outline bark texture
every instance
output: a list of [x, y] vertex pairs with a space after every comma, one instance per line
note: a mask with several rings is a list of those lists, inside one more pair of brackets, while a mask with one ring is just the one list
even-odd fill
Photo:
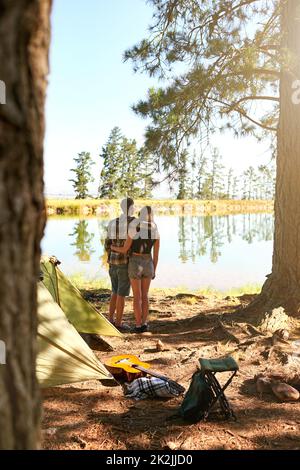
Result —
[[272, 273], [268, 277], [257, 300], [252, 306], [271, 310], [278, 307], [283, 307], [290, 315], [299, 315], [300, 301], [300, 104], [293, 100], [293, 95], [296, 91], [293, 87], [295, 80], [300, 80], [300, 0], [281, 0], [282, 55], [284, 60], [281, 71], [280, 86], [280, 116], [277, 135], [278, 146], [277, 159], [277, 175], [275, 205], [275, 232]]
[[6, 365], [0, 365], [0, 449], [35, 449], [39, 444], [40, 401], [35, 372], [36, 338], [37, 316], [36, 287], [39, 271], [40, 245], [45, 223], [45, 213], [43, 191], [43, 150], [44, 128], [44, 105], [47, 82], [51, 0], [0, 0], [0, 79], [6, 83], [7, 104], [0, 106], [0, 270], [1, 274], [0, 291], [1, 306], [0, 315], [0, 339], [6, 342]]

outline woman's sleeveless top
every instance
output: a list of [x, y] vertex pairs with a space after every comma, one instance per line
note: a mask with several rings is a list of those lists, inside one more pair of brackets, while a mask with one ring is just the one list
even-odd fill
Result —
[[132, 253], [146, 254], [150, 254], [153, 246], [156, 240], [159, 239], [159, 235], [157, 227], [154, 222], [138, 222], [132, 223], [129, 232], [129, 236], [133, 240], [131, 248]]

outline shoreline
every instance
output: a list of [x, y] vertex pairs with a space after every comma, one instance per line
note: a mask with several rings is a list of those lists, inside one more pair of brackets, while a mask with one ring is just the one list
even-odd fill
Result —
[[[242, 295], [254, 295], [260, 292], [262, 284], [257, 283], [253, 284], [248, 284], [241, 286], [233, 286], [227, 289], [217, 289], [211, 286], [205, 286], [194, 289], [191, 289], [186, 286], [168, 287], [151, 287], [149, 293], [151, 295], [180, 296], [182, 295], [194, 297], [195, 296], [218, 297], [218, 298], [231, 297]], [[109, 279], [104, 278], [91, 280], [83, 278], [80, 274], [75, 274], [67, 276], [70, 281], [81, 291], [93, 291], [98, 290], [106, 293], [110, 292], [110, 284]]]
[[[140, 200], [135, 200], [135, 206], [137, 210], [146, 205], [150, 204], [157, 215], [175, 215], [179, 216], [190, 215], [204, 216], [209, 215], [222, 215], [252, 213], [265, 213], [274, 211], [274, 200]], [[46, 209], [47, 215], [51, 217], [60, 216], [84, 216], [113, 217], [119, 213], [119, 200], [92, 199], [78, 200], [72, 199], [68, 200], [52, 199], [46, 199]]]

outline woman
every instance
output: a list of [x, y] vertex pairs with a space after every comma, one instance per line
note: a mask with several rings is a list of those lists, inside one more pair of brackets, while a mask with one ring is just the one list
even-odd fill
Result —
[[[128, 233], [128, 237], [123, 247], [110, 246], [112, 250], [118, 253], [127, 253], [130, 249], [128, 272], [133, 293], [134, 301], [134, 312], [136, 323], [135, 332], [142, 333], [148, 330], [147, 320], [149, 312], [149, 305], [148, 294], [151, 280], [155, 278], [156, 270], [158, 262], [160, 242], [157, 227], [153, 220], [153, 213], [150, 206], [146, 206], [140, 210], [139, 218], [134, 220], [130, 225]], [[153, 258], [151, 253], [153, 248]]]

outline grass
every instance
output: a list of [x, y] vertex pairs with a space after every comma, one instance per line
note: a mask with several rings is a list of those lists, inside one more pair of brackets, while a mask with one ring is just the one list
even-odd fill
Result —
[[67, 277], [69, 278], [69, 279], [78, 289], [83, 290], [101, 290], [110, 289], [111, 287], [109, 279], [105, 278], [95, 279], [86, 279], [82, 273], [77, 273]]
[[[151, 205], [157, 214], [178, 215], [192, 214], [201, 215], [205, 215], [212, 214], [219, 215], [251, 212], [255, 213], [262, 212], [273, 212], [273, 201], [261, 200], [170, 200], [144, 200], [140, 199], [135, 201], [135, 206], [137, 210], [146, 205]], [[80, 215], [87, 216], [92, 216], [113, 217], [119, 213], [119, 207], [120, 201], [116, 199], [111, 200], [99, 199], [88, 199], [84, 200], [66, 199], [49, 199], [46, 201], [47, 213], [50, 216], [64, 215], [71, 216], [76, 216]]]
[[[151, 288], [149, 293], [164, 296], [175, 296], [180, 293], [184, 293], [198, 295], [202, 295], [206, 297], [214, 296], [221, 297], [229, 296], [236, 297], [245, 294], [256, 294], [260, 292], [261, 288], [261, 284], [248, 284], [243, 286], [222, 290], [215, 289], [209, 286], [193, 290], [188, 288], [185, 286], [180, 286], [173, 288]], [[74, 285], [75, 284], [78, 289], [87, 290], [99, 290], [110, 289], [110, 283], [108, 278], [92, 279], [86, 279], [82, 273], [77, 273], [68, 277]]]

